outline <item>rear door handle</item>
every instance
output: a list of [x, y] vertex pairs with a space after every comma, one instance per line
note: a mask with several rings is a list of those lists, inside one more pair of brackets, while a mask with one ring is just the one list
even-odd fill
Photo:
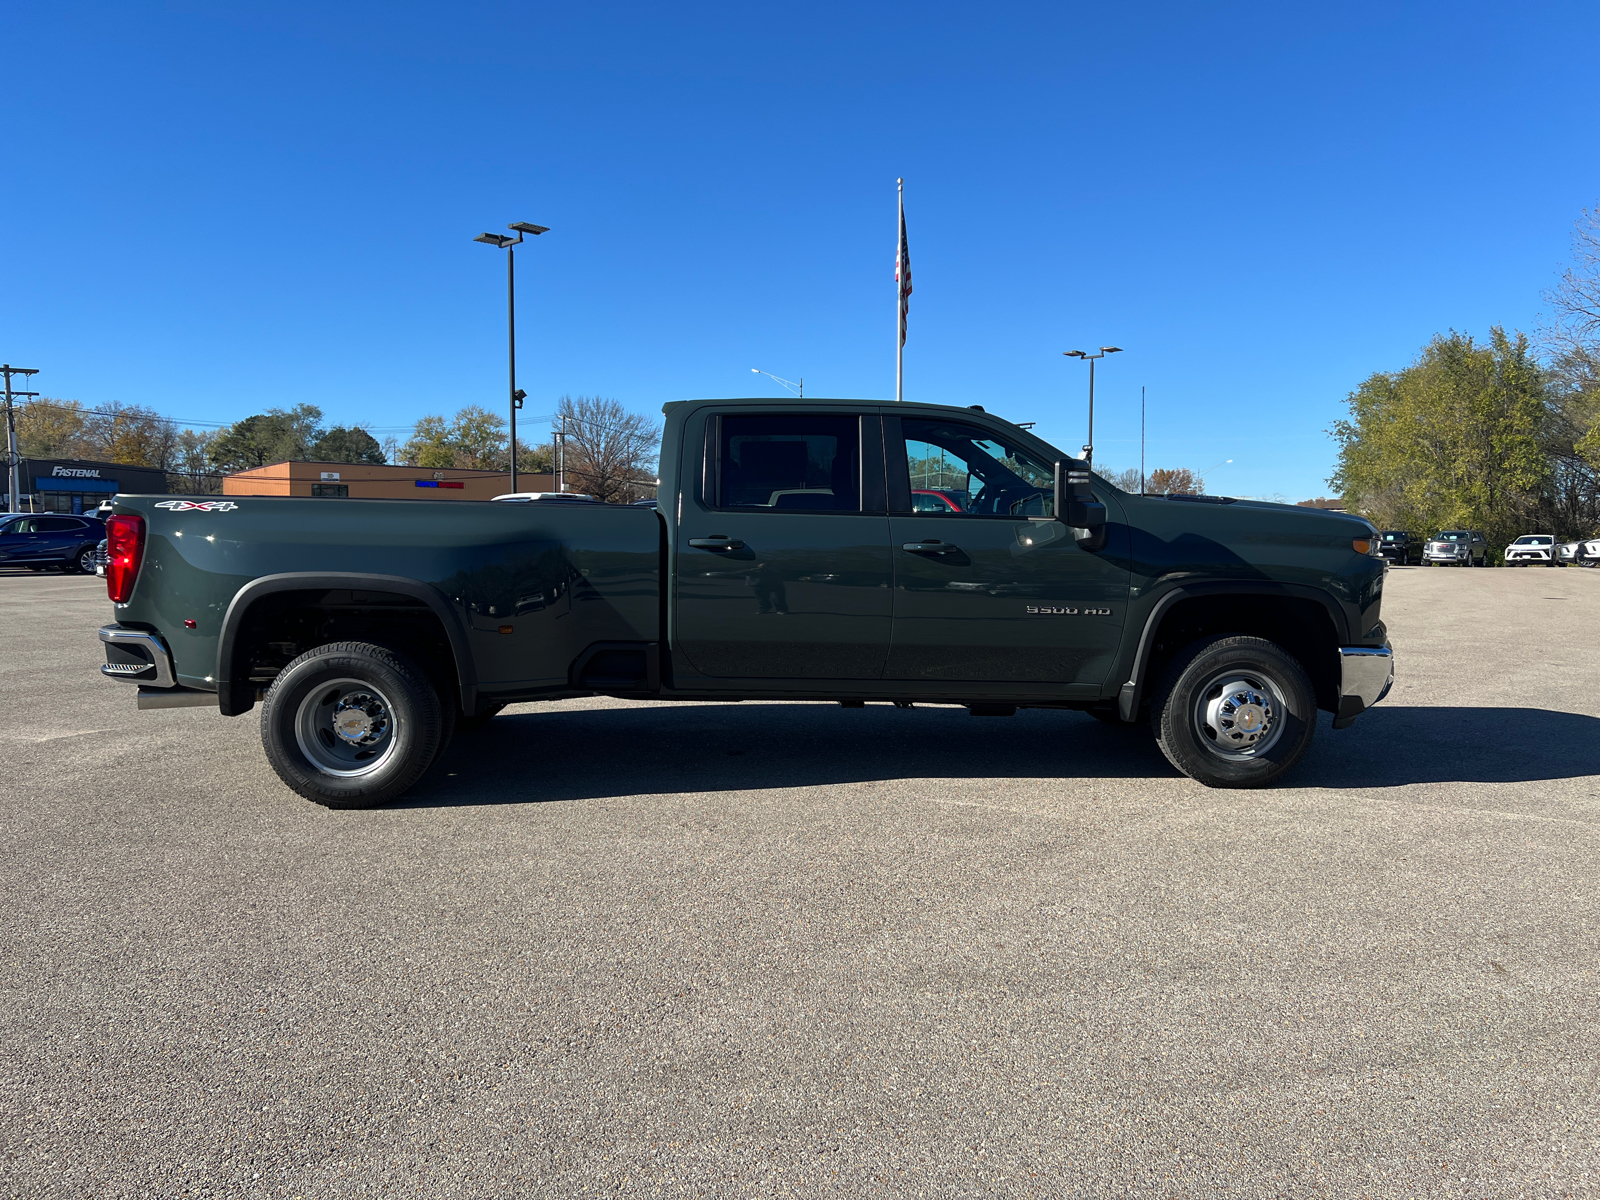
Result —
[[953, 544], [931, 539], [923, 542], [910, 542], [902, 544], [902, 550], [906, 552], [940, 554], [959, 553], [959, 547]]
[[718, 551], [740, 549], [744, 548], [743, 540], [732, 540], [725, 537], [712, 537], [690, 539], [688, 545], [693, 548]]

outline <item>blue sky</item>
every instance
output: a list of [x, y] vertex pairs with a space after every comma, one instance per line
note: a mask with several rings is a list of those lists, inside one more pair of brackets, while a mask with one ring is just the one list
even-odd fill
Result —
[[9, 186], [0, 191], [0, 359], [35, 368], [46, 395], [148, 404], [180, 418], [225, 422], [271, 405], [316, 402], [332, 420], [392, 429], [469, 402], [501, 405], [504, 395], [504, 256], [470, 238], [527, 219], [553, 228], [519, 257], [519, 379], [537, 416], [562, 393], [610, 395], [643, 412], [684, 397], [777, 394], [751, 367], [804, 379], [811, 395], [893, 396], [895, 178], [905, 176], [915, 287], [906, 355], [907, 399], [983, 404], [1074, 450], [1084, 438], [1086, 370], [1060, 351], [1109, 343], [1127, 348], [1098, 374], [1096, 457], [1107, 467], [1137, 464], [1139, 386], [1149, 388], [1149, 465], [1210, 467], [1212, 491], [1300, 498], [1324, 493], [1333, 451], [1323, 432], [1366, 373], [1404, 366], [1435, 331], [1534, 327], [1580, 209], [1600, 202], [1600, 92], [1592, 86], [1600, 11], [1592, 5], [1095, 6], [278, 4], [249, 11], [199, 4], [9, 6], [8, 84], [0, 105]]

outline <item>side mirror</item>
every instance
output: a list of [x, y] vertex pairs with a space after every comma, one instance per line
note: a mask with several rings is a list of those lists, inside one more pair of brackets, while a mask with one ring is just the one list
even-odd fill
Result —
[[1099, 550], [1105, 545], [1107, 509], [1093, 496], [1089, 464], [1081, 459], [1056, 460], [1054, 467], [1054, 481], [1057, 509], [1057, 519], [1070, 528], [1079, 546], [1087, 550]]

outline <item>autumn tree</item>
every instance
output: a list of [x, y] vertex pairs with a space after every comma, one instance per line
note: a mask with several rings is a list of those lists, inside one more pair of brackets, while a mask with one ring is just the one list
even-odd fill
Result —
[[1196, 494], [1200, 490], [1192, 470], [1185, 468], [1157, 468], [1148, 474], [1145, 490], [1147, 494], [1156, 495], [1181, 494]]
[[16, 423], [19, 451], [25, 457], [51, 459], [90, 457], [85, 452], [87, 421], [82, 404], [78, 401], [41, 398], [16, 408]]

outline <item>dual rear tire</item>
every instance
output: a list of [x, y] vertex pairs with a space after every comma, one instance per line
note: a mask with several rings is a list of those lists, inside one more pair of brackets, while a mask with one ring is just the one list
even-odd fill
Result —
[[316, 647], [293, 660], [280, 672], [268, 692], [261, 714], [262, 739], [268, 760], [284, 783], [303, 797], [334, 809], [357, 809], [382, 805], [404, 793], [426, 772], [453, 732], [455, 709], [453, 697], [444, 703], [424, 670], [404, 654], [365, 642], [339, 642]]

